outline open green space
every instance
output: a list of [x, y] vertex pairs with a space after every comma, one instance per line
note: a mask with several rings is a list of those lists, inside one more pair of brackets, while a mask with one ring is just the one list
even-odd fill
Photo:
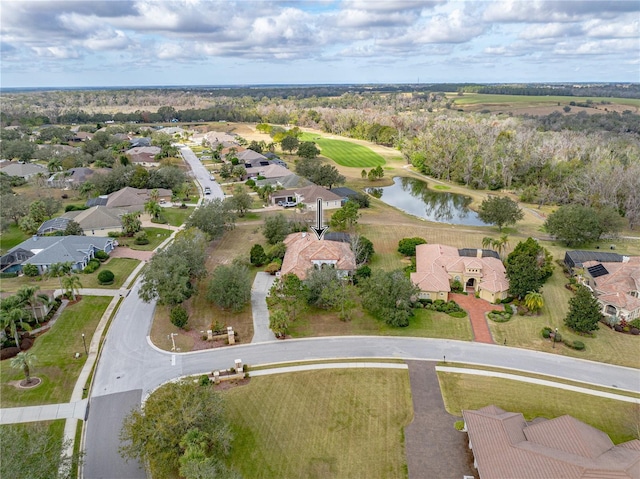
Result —
[[[29, 352], [36, 356], [37, 360], [30, 374], [43, 380], [41, 384], [31, 389], [19, 389], [8, 383], [24, 379], [23, 371], [10, 368], [10, 360], [5, 360], [0, 363], [0, 375], [2, 379], [0, 386], [0, 403], [2, 408], [68, 402], [79, 374], [86, 360], [82, 336], [84, 332], [87, 345], [112, 297], [100, 297], [84, 296], [80, 301], [67, 307], [50, 330], [38, 337]], [[75, 359], [75, 352], [82, 353], [80, 359]]]
[[403, 429], [411, 420], [413, 414], [408, 374], [406, 370], [362, 370], [312, 371], [252, 378], [249, 384], [223, 392], [235, 438], [232, 451], [233, 467], [242, 473], [243, 477], [259, 479], [274, 478], [325, 478], [329, 477], [394, 478], [407, 478], [407, 472], [405, 459]]
[[327, 138], [317, 134], [307, 133], [302, 134], [301, 141], [313, 141], [320, 147], [322, 155], [331, 159], [341, 166], [363, 168], [374, 167], [385, 164], [384, 158], [367, 147], [347, 141]]
[[182, 225], [195, 209], [194, 207], [180, 208], [173, 207], [169, 208], [163, 208], [162, 214], [167, 220], [169, 225], [178, 227]]
[[[121, 287], [126, 279], [133, 271], [139, 263], [138, 260], [126, 258], [111, 258], [101, 265], [97, 270], [90, 274], [79, 273], [78, 276], [83, 288], [117, 289]], [[58, 278], [49, 278], [41, 276], [35, 277], [29, 277], [24, 275], [16, 278], [8, 278], [2, 280], [2, 292], [15, 292], [21, 287], [25, 285], [36, 286], [43, 290], [51, 290], [60, 289], [60, 282]], [[101, 285], [98, 280], [99, 273], [104, 270], [109, 270], [113, 272], [115, 277], [113, 285]]]
[[477, 409], [493, 404], [507, 411], [523, 413], [526, 420], [531, 420], [537, 417], [553, 418], [568, 414], [608, 434], [615, 444], [634, 439], [634, 426], [637, 432], [638, 424], [637, 404], [629, 403], [550, 387], [531, 384], [505, 379], [439, 372], [438, 376], [446, 409], [450, 414], [461, 415], [463, 409]]
[[144, 227], [143, 230], [147, 232], [147, 238], [149, 239], [149, 243], [145, 245], [139, 245], [135, 244], [134, 238], [122, 237], [118, 238], [118, 243], [122, 246], [126, 246], [135, 250], [152, 251], [171, 235], [172, 231], [169, 229], [158, 227]]
[[29, 235], [25, 234], [17, 225], [11, 224], [7, 229], [0, 234], [0, 251], [4, 253], [29, 238]]
[[602, 106], [601, 101], [605, 101], [610, 103], [636, 106], [640, 106], [640, 99], [626, 98], [613, 98], [566, 96], [539, 96], [517, 95], [485, 94], [473, 93], [466, 93], [462, 96], [452, 95], [447, 95], [454, 100], [456, 105], [496, 104], [534, 105], [538, 105], [542, 106], [551, 104], [555, 105], [559, 102], [562, 104], [567, 104], [571, 102], [584, 103], [588, 100], [592, 101], [594, 106]]

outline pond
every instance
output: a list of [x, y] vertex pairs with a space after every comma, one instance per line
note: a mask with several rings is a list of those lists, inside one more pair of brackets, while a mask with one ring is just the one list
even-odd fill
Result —
[[473, 198], [468, 196], [432, 190], [427, 187], [427, 182], [415, 178], [403, 177], [393, 177], [394, 185], [380, 188], [368, 188], [367, 192], [373, 196], [378, 197], [384, 202], [408, 213], [434, 222], [474, 226], [489, 226], [477, 217], [477, 213], [469, 208]]

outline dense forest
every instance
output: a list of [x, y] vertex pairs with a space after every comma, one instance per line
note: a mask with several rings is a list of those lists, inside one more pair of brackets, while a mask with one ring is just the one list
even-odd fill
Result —
[[[362, 139], [397, 148], [407, 161], [426, 174], [477, 189], [515, 191], [523, 201], [544, 204], [576, 203], [596, 207], [612, 206], [625, 216], [632, 227], [640, 224], [640, 116], [630, 111], [565, 114], [557, 112], [542, 116], [527, 116], [462, 112], [453, 107], [452, 97], [444, 94], [449, 91], [487, 91], [495, 87], [502, 93], [524, 93], [530, 88], [548, 94], [547, 88], [552, 88], [555, 94], [640, 94], [638, 85], [440, 85], [418, 87], [405, 85], [384, 87], [345, 86], [220, 88], [48, 91], [3, 94], [2, 125], [22, 125], [16, 130], [2, 130], [3, 150], [16, 151], [14, 157], [27, 157], [30, 147], [24, 143], [32, 128], [45, 124], [76, 125], [94, 129], [108, 121], [120, 124], [122, 129], [136, 130], [141, 123], [182, 122], [193, 124], [215, 121], [255, 122], [313, 128], [329, 133]], [[104, 153], [88, 149], [85, 145], [83, 154], [74, 159], [74, 163], [105, 162]], [[62, 142], [66, 140], [64, 130], [56, 126], [40, 128], [40, 135], [56, 128], [54, 136]]]

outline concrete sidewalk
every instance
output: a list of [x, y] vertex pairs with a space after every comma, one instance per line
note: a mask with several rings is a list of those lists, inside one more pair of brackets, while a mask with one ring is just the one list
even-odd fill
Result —
[[56, 420], [59, 419], [79, 419], [84, 420], [86, 414], [88, 399], [68, 403], [44, 405], [25, 407], [21, 407], [0, 409], [0, 425]]

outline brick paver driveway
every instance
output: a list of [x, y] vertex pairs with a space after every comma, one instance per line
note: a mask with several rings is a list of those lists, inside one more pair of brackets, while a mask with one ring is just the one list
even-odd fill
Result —
[[467, 295], [459, 294], [450, 294], [450, 299], [454, 301], [468, 312], [473, 331], [474, 341], [484, 343], [493, 344], [494, 342], [485, 317], [485, 313], [495, 309], [503, 309], [503, 305], [495, 305], [478, 298], [471, 294]]

